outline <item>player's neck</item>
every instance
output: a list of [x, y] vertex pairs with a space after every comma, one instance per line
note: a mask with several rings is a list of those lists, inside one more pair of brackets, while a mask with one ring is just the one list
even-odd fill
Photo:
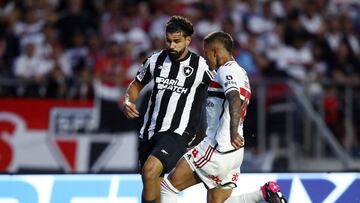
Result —
[[190, 54], [190, 51], [187, 49], [185, 49], [184, 53], [177, 59], [175, 60], [178, 61], [182, 61], [187, 58]]
[[223, 65], [229, 61], [233, 61], [235, 60], [233, 56], [231, 55], [225, 55], [223, 56], [218, 58], [218, 67], [222, 66]]

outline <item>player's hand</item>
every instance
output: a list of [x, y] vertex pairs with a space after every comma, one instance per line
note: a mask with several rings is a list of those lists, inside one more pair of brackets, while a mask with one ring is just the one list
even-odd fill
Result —
[[244, 147], [244, 138], [238, 133], [233, 133], [235, 134], [231, 134], [231, 142], [232, 146], [236, 149], [240, 149], [240, 148]]
[[137, 109], [136, 110], [136, 105], [128, 100], [129, 99], [125, 99], [124, 106], [124, 112], [126, 117], [130, 119], [136, 118], [139, 117], [139, 113]]

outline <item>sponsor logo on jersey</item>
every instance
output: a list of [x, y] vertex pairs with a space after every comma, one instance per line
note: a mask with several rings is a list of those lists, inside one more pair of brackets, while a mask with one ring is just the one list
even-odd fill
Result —
[[213, 102], [209, 101], [206, 102], [206, 107], [214, 107], [215, 106]]
[[175, 79], [171, 79], [162, 77], [156, 77], [156, 79], [155, 81], [159, 90], [170, 90], [174, 92], [176, 92], [182, 94], [186, 94], [188, 92], [188, 88], [183, 87], [179, 85], [178, 84], [179, 80]]
[[226, 75], [226, 80], [227, 80], [224, 84], [225, 88], [226, 87], [230, 85], [232, 85], [236, 86], [237, 85], [236, 81], [233, 81], [233, 77], [230, 75]]
[[145, 65], [141, 66], [141, 67], [137, 76], [140, 81], [142, 81], [146, 73], [146, 69], [147, 70]]

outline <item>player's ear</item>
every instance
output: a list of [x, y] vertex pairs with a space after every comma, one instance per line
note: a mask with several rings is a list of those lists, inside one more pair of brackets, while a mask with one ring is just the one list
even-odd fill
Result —
[[212, 49], [214, 56], [216, 57], [220, 50], [219, 49], [217, 46], [213, 46]]
[[185, 39], [186, 43], [187, 48], [190, 44], [192, 39], [190, 36], [189, 37], [188, 35]]

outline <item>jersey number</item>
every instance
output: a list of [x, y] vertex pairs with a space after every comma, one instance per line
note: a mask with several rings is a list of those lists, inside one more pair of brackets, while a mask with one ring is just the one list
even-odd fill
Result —
[[249, 103], [251, 95], [251, 93], [247, 90], [244, 88], [240, 88], [240, 95], [244, 97], [243, 104], [241, 106], [242, 115], [241, 116], [241, 124], [243, 124], [246, 113], [247, 107]]

